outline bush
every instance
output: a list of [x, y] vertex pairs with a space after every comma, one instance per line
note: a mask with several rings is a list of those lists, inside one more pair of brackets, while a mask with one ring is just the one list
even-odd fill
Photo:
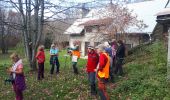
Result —
[[16, 50], [14, 52], [18, 53], [22, 58], [25, 57], [25, 48], [23, 43], [18, 43], [14, 50]]
[[46, 49], [49, 49], [51, 47], [52, 41], [50, 38], [45, 38], [45, 44], [44, 44]]

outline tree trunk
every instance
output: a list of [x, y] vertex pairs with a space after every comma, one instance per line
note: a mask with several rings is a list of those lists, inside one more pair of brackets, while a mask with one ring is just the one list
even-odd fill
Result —
[[[33, 68], [37, 69], [36, 68], [36, 61], [35, 57], [37, 49], [41, 39], [43, 29], [44, 19], [44, 0], [38, 0], [40, 1], [36, 0], [35, 0], [36, 4], [35, 2], [36, 6], [35, 7], [35, 12], [34, 10], [35, 14], [35, 20], [34, 18], [35, 22], [35, 31], [34, 35], [35, 33], [34, 37], [33, 46], [34, 48], [32, 50], [32, 64]], [[42, 6], [41, 7], [40, 12], [41, 10], [40, 15], [41, 16], [38, 15], [39, 9], [38, 5]]]
[[6, 51], [5, 38], [5, 28], [3, 20], [4, 22], [4, 13], [1, 9], [0, 7], [0, 14], [1, 14], [0, 18], [1, 22], [0, 21], [1, 31], [1, 46], [2, 54], [6, 54], [7, 52]]
[[[24, 40], [24, 44], [26, 53], [26, 57], [27, 57], [31, 68], [33, 69], [32, 65], [31, 67], [32, 63], [31, 65], [32, 61], [31, 58], [32, 60], [31, 53], [31, 49], [29, 49], [33, 47], [30, 45], [29, 44], [29, 39], [27, 27], [27, 23], [28, 19], [27, 21], [27, 16], [24, 15], [24, 11], [23, 8], [24, 10], [22, 0], [18, 0], [19, 6], [19, 10], [21, 14], [22, 18], [23, 32]], [[27, 13], [27, 10], [26, 11]]]
[[167, 80], [170, 81], [170, 29], [169, 27], [168, 34], [168, 48], [167, 61]]
[[4, 25], [2, 24], [3, 22], [1, 24], [1, 46], [2, 54], [5, 54], [6, 52], [6, 50], [5, 47], [6, 49], [5, 42], [4, 38], [5, 40], [4, 36], [5, 38], [4, 33]]
[[[37, 69], [36, 65], [36, 61], [35, 57], [37, 49], [38, 46], [41, 38], [43, 28], [44, 18], [44, 0], [34, 0], [35, 3], [34, 8], [34, 20], [32, 23], [31, 16], [31, 0], [25, 0], [26, 4], [26, 10], [23, 10], [23, 5], [22, 0], [18, 0], [19, 4], [19, 10], [22, 16], [23, 20], [22, 25], [23, 23], [24, 28], [23, 31], [24, 39], [24, 43], [26, 50], [25, 48], [27, 59], [28, 57], [29, 64], [32, 70], [36, 70]], [[33, 24], [34, 29], [31, 29], [31, 24]], [[40, 12], [39, 14], [39, 10], [40, 8]], [[25, 13], [23, 12], [26, 11]]]

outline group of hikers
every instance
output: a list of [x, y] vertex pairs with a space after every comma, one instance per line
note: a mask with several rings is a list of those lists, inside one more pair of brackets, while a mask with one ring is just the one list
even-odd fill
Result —
[[91, 89], [91, 93], [92, 95], [96, 95], [97, 94], [96, 87], [96, 79], [97, 77], [98, 87], [98, 93], [101, 99], [102, 100], [109, 100], [109, 97], [106, 90], [106, 84], [108, 81], [113, 82], [114, 82], [114, 75], [120, 74], [118, 75], [123, 75], [123, 67], [122, 69], [123, 62], [125, 55], [125, 47], [122, 41], [120, 39], [117, 43], [115, 40], [110, 43], [108, 42], [103, 43], [105, 44], [101, 44], [96, 47], [90, 46], [88, 46], [88, 58], [86, 68], [87, 74], [88, 72], [88, 77], [90, 84]]
[[[97, 93], [97, 91], [99, 95], [101, 99], [102, 100], [109, 100], [109, 97], [106, 91], [106, 85], [107, 81], [114, 82], [114, 75], [123, 75], [123, 67], [122, 69], [123, 62], [125, 55], [125, 47], [122, 40], [117, 41], [117, 43], [114, 39], [112, 42], [105, 42], [95, 47], [91, 45], [88, 46], [88, 56], [87, 63], [85, 69], [87, 73], [92, 95], [97, 95]], [[22, 93], [26, 88], [25, 79], [23, 69], [23, 65], [22, 61], [16, 53], [14, 53], [9, 57], [13, 60], [13, 65], [8, 71], [12, 77], [12, 82], [14, 91], [16, 95], [16, 100], [23, 100], [23, 93]], [[59, 71], [60, 65], [58, 58], [59, 54], [59, 50], [54, 43], [53, 45], [52, 43], [50, 50], [50, 63], [51, 67], [50, 74], [52, 75], [54, 72], [55, 65], [56, 67], [56, 74], [59, 74], [60, 70]], [[44, 77], [44, 68], [45, 56], [44, 47], [45, 46], [41, 45], [38, 47], [38, 51], [35, 58], [37, 59], [38, 65], [38, 71], [37, 80], [42, 80]], [[71, 56], [72, 60], [72, 65], [74, 74], [78, 75], [79, 73], [77, 66], [77, 62], [79, 61], [80, 55], [79, 45], [75, 42], [73, 48], [69, 47], [68, 50], [68, 54]], [[98, 92], [96, 86], [96, 80], [97, 78], [98, 87]]]

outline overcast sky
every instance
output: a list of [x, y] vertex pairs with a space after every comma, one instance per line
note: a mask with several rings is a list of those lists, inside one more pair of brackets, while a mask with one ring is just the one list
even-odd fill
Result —
[[94, 1], [92, 0], [68, 0], [68, 1], [81, 2], [85, 2]]
[[[66, 0], [66, 2], [70, 2], [81, 3], [93, 1], [95, 0]], [[51, 1], [58, 2], [58, 0], [49, 0]]]

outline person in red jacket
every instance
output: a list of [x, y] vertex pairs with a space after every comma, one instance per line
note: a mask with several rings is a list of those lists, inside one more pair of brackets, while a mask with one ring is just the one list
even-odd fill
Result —
[[41, 80], [41, 77], [43, 80], [44, 76], [44, 65], [45, 59], [44, 46], [42, 45], [41, 44], [38, 48], [38, 53], [37, 51], [36, 57], [38, 64], [38, 80]]
[[88, 74], [88, 79], [90, 83], [91, 90], [91, 94], [94, 95], [98, 94], [97, 93], [96, 88], [96, 82], [95, 84], [96, 80], [95, 82], [96, 78], [96, 74], [95, 70], [98, 64], [99, 58], [98, 54], [95, 52], [94, 47], [90, 46], [88, 46], [88, 58], [86, 68], [86, 70]]
[[99, 65], [97, 69], [97, 73], [98, 85], [98, 89], [99, 95], [101, 99], [102, 100], [109, 100], [109, 97], [106, 90], [106, 83], [109, 77], [109, 73], [110, 63], [109, 55], [107, 54], [105, 50], [105, 46], [101, 44], [102, 45], [99, 45], [95, 48], [97, 48], [97, 52], [99, 55]]

